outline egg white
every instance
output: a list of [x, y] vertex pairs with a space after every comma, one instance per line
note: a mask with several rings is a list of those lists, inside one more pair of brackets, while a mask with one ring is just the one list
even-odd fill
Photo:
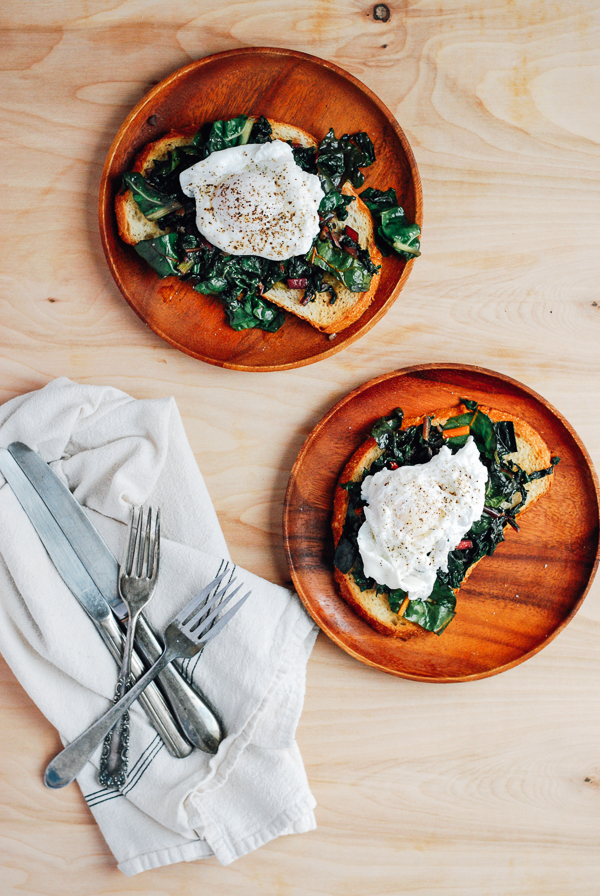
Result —
[[483, 512], [488, 471], [481, 461], [474, 439], [470, 436], [465, 445], [453, 455], [446, 445], [426, 464], [401, 466], [395, 470], [384, 469], [363, 480], [361, 495], [366, 502], [365, 520], [358, 532], [357, 540], [366, 575], [391, 589], [401, 589], [407, 592], [410, 599], [427, 599], [432, 592], [438, 569], [447, 570], [448, 555], [458, 544]]
[[185, 195], [195, 198], [197, 227], [207, 240], [225, 252], [235, 255], [253, 255], [279, 261], [308, 252], [319, 229], [318, 208], [324, 194], [318, 177], [302, 170], [295, 162], [291, 146], [283, 141], [276, 140], [270, 143], [242, 145], [215, 152], [181, 173], [180, 184]]

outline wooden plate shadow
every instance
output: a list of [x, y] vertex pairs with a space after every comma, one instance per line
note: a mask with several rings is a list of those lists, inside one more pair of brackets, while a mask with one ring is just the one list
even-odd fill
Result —
[[122, 174], [129, 170], [140, 148], [168, 132], [246, 113], [293, 123], [321, 139], [332, 126], [337, 134], [366, 130], [374, 142], [378, 160], [366, 173], [365, 187], [394, 188], [409, 220], [422, 224], [422, 192], [417, 166], [406, 137], [389, 110], [366, 86], [337, 66], [307, 54], [274, 48], [245, 48], [217, 54], [192, 63], [159, 83], [132, 111], [119, 130], [104, 164], [99, 197], [100, 234], [108, 265], [120, 291], [136, 313], [159, 336], [182, 351], [213, 365], [249, 371], [281, 370], [310, 364], [342, 350], [366, 332], [385, 314], [402, 290], [414, 262], [387, 258], [374, 302], [359, 320], [332, 340], [292, 314], [276, 334], [255, 330], [236, 332], [229, 327], [221, 304], [216, 297], [201, 296], [174, 276], [160, 280], [132, 248], [118, 238], [113, 200], [121, 185]]
[[[511, 378], [481, 368], [452, 364], [434, 364], [412, 367], [386, 374], [356, 389], [332, 408], [314, 429], [304, 445], [291, 472], [284, 505], [284, 541], [293, 581], [307, 610], [325, 633], [346, 652], [363, 662], [400, 677], [424, 681], [453, 682], [483, 678], [507, 670], [537, 653], [561, 631], [579, 608], [595, 574], [599, 558], [599, 484], [588, 453], [572, 428], [543, 398]], [[544, 438], [553, 454], [561, 457], [550, 492], [524, 516], [520, 533], [509, 530], [493, 556], [484, 558], [459, 592], [456, 617], [440, 637], [424, 631], [406, 641], [381, 635], [361, 620], [338, 595], [332, 572], [333, 543], [330, 529], [333, 492], [344, 465], [378, 418], [401, 406], [409, 417], [457, 403], [462, 396], [509, 412], [529, 422]]]

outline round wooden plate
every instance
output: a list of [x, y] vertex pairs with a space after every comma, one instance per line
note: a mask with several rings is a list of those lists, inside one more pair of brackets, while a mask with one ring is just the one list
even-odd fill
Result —
[[121, 185], [122, 174], [129, 171], [140, 148], [170, 131], [242, 114], [261, 115], [300, 126], [321, 140], [332, 126], [337, 135], [365, 130], [374, 142], [377, 159], [373, 166], [365, 170], [365, 185], [385, 189], [393, 186], [410, 222], [422, 223], [422, 191], [416, 163], [406, 137], [389, 110], [366, 86], [337, 66], [307, 54], [274, 48], [245, 48], [217, 54], [192, 63], [159, 83], [134, 109], [120, 128], [108, 155], [102, 175], [99, 202], [100, 232], [108, 265], [120, 291], [140, 318], [158, 335], [177, 348], [201, 360], [223, 367], [252, 371], [282, 370], [309, 364], [335, 353], [359, 338], [383, 316], [402, 290], [413, 264], [396, 257], [385, 259], [375, 301], [357, 322], [333, 339], [291, 315], [276, 334], [253, 329], [240, 332], [230, 329], [218, 298], [200, 295], [175, 277], [160, 279], [132, 248], [118, 238], [113, 200]]
[[[356, 389], [329, 411], [307, 439], [291, 472], [284, 508], [284, 540], [293, 580], [307, 611], [330, 638], [356, 659], [395, 675], [420, 681], [453, 682], [477, 679], [497, 674], [526, 660], [551, 641], [575, 614], [589, 588], [599, 561], [599, 484], [588, 454], [572, 427], [543, 398], [511, 378], [481, 368], [447, 363], [412, 367], [386, 374]], [[339, 596], [333, 579], [331, 520], [333, 493], [341, 471], [355, 449], [366, 439], [374, 420], [400, 406], [409, 418], [458, 403], [462, 396], [505, 411], [529, 422], [546, 441], [553, 456], [560, 456], [551, 490], [524, 516], [519, 534], [509, 528], [493, 556], [484, 558], [458, 593], [457, 615], [440, 637], [424, 631], [406, 641], [381, 635], [364, 622]]]

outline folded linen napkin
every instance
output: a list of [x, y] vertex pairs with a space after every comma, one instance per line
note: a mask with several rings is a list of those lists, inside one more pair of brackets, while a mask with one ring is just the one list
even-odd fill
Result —
[[[139, 705], [132, 706], [128, 781], [121, 790], [98, 785], [99, 748], [77, 780], [120, 869], [128, 876], [158, 866], [213, 856], [225, 865], [280, 835], [313, 830], [315, 805], [294, 736], [304, 700], [306, 664], [316, 637], [316, 628], [293, 593], [236, 567], [236, 577], [253, 595], [205, 650], [183, 668], [219, 713], [227, 733], [214, 756], [195, 750], [183, 760], [170, 755]], [[218, 520], [186, 437], [174, 399], [136, 400], [115, 388], [80, 385], [61, 377], [42, 389], [14, 399], [0, 407], [0, 447], [19, 440], [36, 450], [75, 494], [117, 558], [122, 558], [131, 504], [161, 507], [161, 567], [155, 596], [144, 612], [159, 632], [187, 601], [215, 576], [224, 560], [232, 565]], [[93, 624], [63, 582], [11, 490], [0, 474], [0, 650], [17, 678], [66, 743], [73, 739], [110, 706], [118, 669]]]

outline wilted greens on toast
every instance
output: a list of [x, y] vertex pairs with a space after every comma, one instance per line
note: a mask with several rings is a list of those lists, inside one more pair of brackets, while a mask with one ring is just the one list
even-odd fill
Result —
[[[365, 204], [356, 192], [364, 183], [363, 169], [373, 164], [376, 155], [371, 140], [365, 132], [337, 137], [331, 129], [319, 145], [306, 131], [278, 122], [242, 115], [229, 120], [209, 123], [196, 130], [173, 132], [145, 147], [136, 159], [133, 170], [123, 175], [123, 187], [115, 203], [120, 236], [162, 277], [175, 276], [186, 281], [199, 293], [219, 296], [233, 329], [259, 328], [273, 332], [280, 328], [285, 319], [283, 307], [325, 332], [334, 333], [350, 325], [365, 310], [375, 294], [381, 267], [380, 244], [408, 259], [418, 254], [418, 225], [406, 225], [408, 231], [401, 237], [404, 215], [392, 189], [379, 197], [378, 191], [365, 190]], [[255, 255], [230, 255], [211, 245], [196, 227], [194, 200], [183, 193], [178, 179], [182, 172], [215, 152], [237, 146], [270, 142], [276, 138], [291, 143], [295, 160], [300, 168], [318, 176], [325, 195], [319, 207], [320, 231], [308, 253], [278, 262]], [[374, 216], [381, 233], [375, 234]], [[390, 244], [390, 227], [395, 235]]]
[[[486, 555], [491, 556], [504, 538], [505, 527], [519, 528], [516, 518], [550, 488], [554, 467], [560, 458], [551, 458], [549, 449], [536, 431], [523, 420], [463, 398], [459, 406], [436, 411], [429, 415], [404, 422], [401, 408], [373, 424], [370, 436], [353, 455], [342, 473], [334, 496], [333, 530], [335, 545], [335, 577], [343, 597], [375, 628], [385, 634], [408, 637], [417, 632], [416, 626], [440, 634], [456, 614], [456, 593], [476, 564]], [[409, 600], [406, 591], [388, 589], [365, 575], [356, 536], [364, 520], [364, 501], [360, 494], [364, 479], [380, 470], [427, 463], [445, 445], [454, 453], [464, 446], [470, 435], [474, 439], [482, 462], [487, 470], [484, 511], [456, 549], [449, 553], [447, 570], [438, 570], [433, 591], [428, 600]]]

